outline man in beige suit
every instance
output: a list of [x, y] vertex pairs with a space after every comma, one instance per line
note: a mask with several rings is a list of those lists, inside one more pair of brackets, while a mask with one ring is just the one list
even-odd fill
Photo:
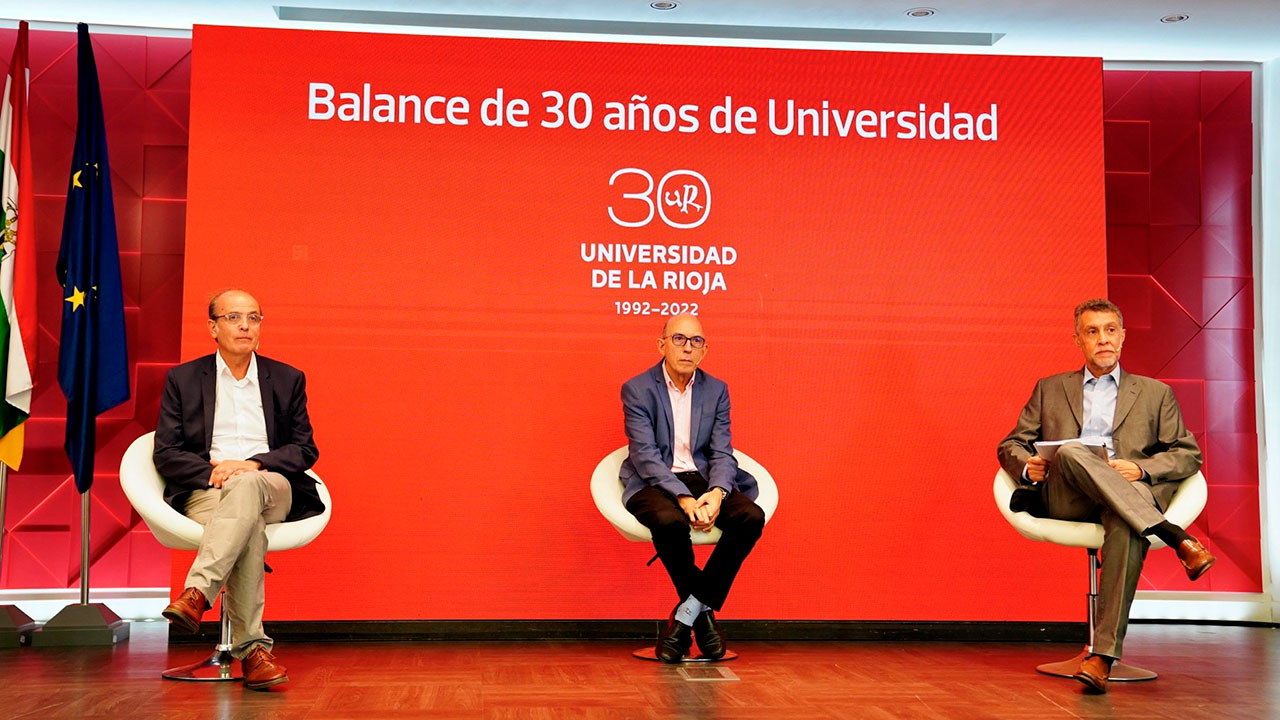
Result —
[[[1075, 309], [1074, 341], [1084, 354], [1085, 368], [1039, 380], [1017, 423], [997, 449], [1001, 467], [1021, 482], [1039, 490], [1047, 518], [1100, 521], [1104, 528], [1099, 604], [1093, 643], [1074, 677], [1097, 691], [1105, 692], [1112, 663], [1121, 655], [1131, 605], [1152, 534], [1175, 549], [1191, 580], [1198, 579], [1216, 560], [1199, 541], [1165, 519], [1162, 513], [1181, 480], [1197, 472], [1203, 460], [1193, 435], [1186, 430], [1172, 389], [1157, 380], [1124, 372], [1118, 364], [1125, 335], [1120, 309], [1104, 298], [1084, 302]], [[1072, 441], [1059, 446], [1052, 462], [1036, 454], [1036, 441]], [[1104, 447], [1107, 461], [1086, 446]]]

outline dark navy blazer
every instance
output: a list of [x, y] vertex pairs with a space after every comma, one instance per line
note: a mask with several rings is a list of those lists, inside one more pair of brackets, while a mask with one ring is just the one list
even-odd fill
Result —
[[[165, 500], [181, 512], [187, 496], [193, 490], [207, 488], [212, 469], [210, 459], [216, 392], [216, 364], [213, 354], [174, 367], [167, 375], [156, 431], [153, 459], [158, 472], [166, 481]], [[304, 472], [315, 464], [318, 455], [308, 415], [304, 373], [291, 366], [257, 355], [258, 378], [269, 451], [246, 459], [260, 462], [264, 470], [278, 472], [288, 480], [292, 490], [292, 505], [287, 520], [292, 521], [319, 514], [325, 509], [315, 488], [315, 480]]]

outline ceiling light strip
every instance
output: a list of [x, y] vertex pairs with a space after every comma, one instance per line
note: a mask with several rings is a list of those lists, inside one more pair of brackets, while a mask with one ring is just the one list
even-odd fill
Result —
[[1003, 33], [882, 30], [874, 29], [822, 28], [593, 20], [423, 13], [414, 12], [290, 6], [275, 6], [277, 15], [281, 20], [309, 22], [345, 23], [487, 30], [715, 38], [737, 39], [964, 46], [990, 47], [1003, 37]]

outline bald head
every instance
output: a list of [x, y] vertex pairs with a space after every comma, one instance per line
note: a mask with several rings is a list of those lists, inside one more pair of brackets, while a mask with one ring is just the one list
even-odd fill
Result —
[[208, 304], [208, 315], [210, 320], [216, 320], [219, 315], [225, 314], [226, 310], [219, 307], [220, 303], [234, 301], [246, 300], [258, 308], [258, 312], [261, 313], [261, 309], [256, 299], [246, 291], [239, 288], [225, 288], [215, 292], [210, 296]]
[[664, 323], [662, 336], [658, 341], [658, 348], [664, 359], [664, 365], [669, 376], [682, 389], [692, 376], [707, 351], [706, 341], [701, 323], [696, 316], [687, 313], [674, 316]]
[[703, 333], [702, 325], [696, 316], [688, 313], [683, 313], [668, 318], [664, 323], [662, 330], [662, 337], [666, 337], [675, 332], [679, 332], [687, 336], [691, 336], [690, 333], [671, 329], [676, 325], [685, 326], [684, 323], [691, 322], [697, 329], [691, 334], [701, 336]]

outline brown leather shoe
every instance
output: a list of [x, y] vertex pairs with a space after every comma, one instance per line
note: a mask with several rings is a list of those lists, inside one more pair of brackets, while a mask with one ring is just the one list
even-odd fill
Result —
[[1110, 665], [1102, 656], [1089, 654], [1081, 663], [1073, 677], [1099, 693], [1106, 693], [1110, 669]]
[[278, 663], [273, 654], [260, 645], [256, 645], [241, 661], [244, 674], [244, 686], [254, 690], [262, 690], [288, 681], [286, 668]]
[[188, 587], [162, 612], [163, 616], [171, 621], [176, 628], [192, 634], [197, 631], [203, 614], [209, 609], [209, 604], [203, 593], [194, 588]]
[[1176, 553], [1184, 567], [1190, 580], [1195, 581], [1207, 571], [1216, 561], [1216, 557], [1210, 553], [1198, 540], [1192, 538], [1183, 541], [1176, 547]]

